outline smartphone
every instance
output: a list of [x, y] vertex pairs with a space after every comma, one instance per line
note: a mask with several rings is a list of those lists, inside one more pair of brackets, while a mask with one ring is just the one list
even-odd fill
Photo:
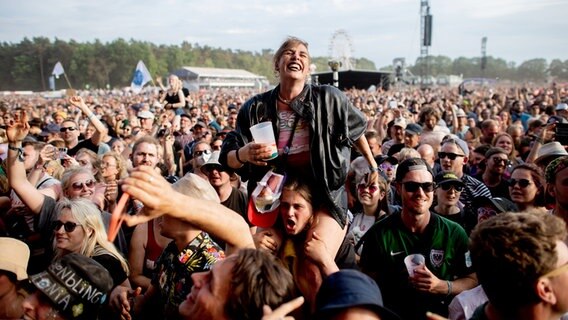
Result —
[[555, 141], [559, 142], [560, 144], [564, 146], [568, 145], [568, 123], [556, 123], [555, 134]]
[[64, 147], [62, 148], [58, 148], [59, 159], [64, 159], [67, 154], [68, 150], [69, 149]]

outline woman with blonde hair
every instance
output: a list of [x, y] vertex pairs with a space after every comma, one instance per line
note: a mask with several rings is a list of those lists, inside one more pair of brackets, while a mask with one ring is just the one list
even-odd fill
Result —
[[114, 286], [121, 284], [127, 280], [129, 269], [127, 261], [121, 255], [113, 244], [107, 240], [107, 236], [100, 212], [96, 206], [90, 201], [82, 198], [72, 199], [63, 198], [55, 205], [56, 218], [52, 223], [54, 237], [53, 246], [55, 254], [55, 258], [59, 258], [69, 253], [78, 253], [91, 258], [101, 264], [108, 270], [112, 277], [114, 282]]

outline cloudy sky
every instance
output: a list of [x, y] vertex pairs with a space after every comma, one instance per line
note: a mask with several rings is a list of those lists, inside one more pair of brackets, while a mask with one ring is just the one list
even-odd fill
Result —
[[[420, 53], [420, 0], [176, 0], [155, 1], [141, 0], [97, 0], [93, 1], [73, 0], [23, 0], [17, 1], [3, 1], [0, 5], [0, 42], [19, 42], [25, 37], [42, 36], [84, 42], [99, 39], [104, 42], [119, 38], [149, 41], [158, 44], [179, 44], [183, 41], [216, 47], [256, 51], [275, 49], [288, 34], [308, 40], [312, 56], [329, 56], [333, 36], [339, 29], [346, 32], [335, 38], [335, 50], [349, 52], [350, 45], [353, 57], [364, 57], [374, 61], [377, 67], [389, 65], [395, 57], [404, 57], [412, 64]], [[455, 58], [481, 56], [481, 38], [488, 37], [487, 54], [519, 63], [532, 58], [543, 57], [549, 61], [554, 58], [568, 59], [568, 36], [567, 0], [429, 0], [433, 19], [433, 38], [430, 53]]]

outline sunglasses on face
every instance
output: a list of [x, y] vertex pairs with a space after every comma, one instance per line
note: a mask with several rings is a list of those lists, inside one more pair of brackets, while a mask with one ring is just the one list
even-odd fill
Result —
[[432, 192], [434, 188], [434, 183], [432, 182], [428, 182], [422, 183], [411, 181], [406, 181], [408, 182], [403, 182], [402, 184], [407, 192], [416, 192], [420, 188], [425, 192]]
[[80, 191], [81, 190], [85, 187], [88, 188], [92, 188], [94, 187], [96, 182], [93, 180], [88, 180], [84, 182], [76, 182], [72, 183], [71, 187], [76, 191]]
[[72, 132], [76, 130], [76, 128], [74, 127], [61, 127], [60, 130], [61, 133], [64, 133], [68, 131]]
[[194, 156], [200, 156], [204, 154], [207, 155], [211, 154], [211, 150], [203, 150], [201, 151], [196, 151], [194, 152]]
[[464, 157], [464, 155], [452, 153], [443, 152], [439, 152], [438, 155], [439, 159], [449, 158], [450, 160], [454, 160], [458, 157]]
[[493, 158], [492, 158], [494, 163], [497, 164], [503, 163], [507, 163], [508, 160], [506, 159], [501, 158], [497, 157]]
[[73, 222], [63, 222], [59, 220], [52, 222], [52, 224], [53, 230], [56, 231], [60, 230], [60, 229], [63, 225], [65, 232], [69, 233], [74, 231], [78, 225], [79, 226], [81, 225]]
[[394, 168], [395, 166], [390, 164], [384, 163], [379, 165], [379, 169], [382, 171], [390, 170]]
[[216, 170], [219, 172], [223, 171], [222, 170], [222, 167], [220, 165], [216, 165], [212, 164], [214, 165], [207, 165], [203, 167], [203, 171], [208, 174]]
[[509, 187], [513, 189], [518, 182], [520, 188], [524, 188], [528, 187], [531, 183], [532, 182], [526, 179], [520, 179], [518, 180], [514, 179], [510, 179], [509, 182]]
[[441, 189], [445, 191], [450, 191], [448, 190], [453, 189], [457, 192], [462, 192], [464, 188], [462, 185], [460, 185], [449, 183], [445, 183], [438, 186], [442, 188]]
[[357, 186], [357, 190], [360, 192], [362, 192], [367, 189], [370, 194], [374, 194], [378, 189], [379, 191], [379, 186], [374, 184], [369, 186], [368, 187], [366, 183], [362, 183]]

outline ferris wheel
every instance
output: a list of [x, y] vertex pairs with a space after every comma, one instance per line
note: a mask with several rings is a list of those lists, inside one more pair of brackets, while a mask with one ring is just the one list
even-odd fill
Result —
[[331, 38], [329, 48], [329, 55], [332, 60], [340, 61], [341, 65], [340, 70], [351, 70], [355, 68], [355, 62], [353, 58], [353, 50], [352, 41], [350, 37], [346, 31], [342, 29], [335, 31]]

